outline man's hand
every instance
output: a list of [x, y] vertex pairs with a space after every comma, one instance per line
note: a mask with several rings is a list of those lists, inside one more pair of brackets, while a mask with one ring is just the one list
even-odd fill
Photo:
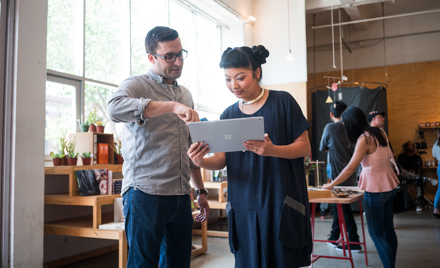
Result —
[[196, 122], [200, 121], [198, 114], [196, 111], [182, 104], [176, 102], [173, 107], [172, 112], [176, 114], [181, 119], [186, 123], [191, 122]]
[[197, 201], [199, 208], [200, 206], [200, 212], [195, 218], [196, 222], [203, 222], [207, 220], [209, 216], [210, 209], [207, 198], [205, 194], [201, 194], [197, 197]]

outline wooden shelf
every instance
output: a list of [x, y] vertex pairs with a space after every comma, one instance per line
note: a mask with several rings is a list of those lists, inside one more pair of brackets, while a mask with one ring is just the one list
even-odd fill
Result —
[[227, 181], [215, 182], [209, 182], [205, 181], [204, 184], [205, 188], [210, 189], [217, 189], [226, 188], [228, 184]]
[[435, 129], [433, 130], [438, 129], [436, 130], [440, 129], [440, 126], [436, 126], [426, 127], [419, 127], [421, 126], [417, 127], [421, 130], [430, 130]]
[[49, 166], [45, 167], [45, 175], [67, 175], [71, 174], [72, 171], [82, 170], [97, 169], [106, 169], [110, 170], [114, 172], [122, 172], [122, 165], [118, 164], [106, 164], [104, 165], [99, 165], [79, 166]]
[[[119, 198], [120, 194], [105, 195], [79, 196], [75, 171], [87, 169], [107, 169], [116, 172], [122, 172], [122, 165], [108, 164], [104, 165], [76, 166], [45, 167], [45, 175], [69, 175], [69, 192], [65, 193], [49, 194], [45, 195], [44, 200], [45, 204], [56, 205], [81, 206], [93, 206], [93, 214], [87, 216], [45, 223], [44, 228], [44, 233], [49, 234], [103, 239], [118, 240], [117, 248], [119, 251], [119, 268], [125, 268], [127, 261], [127, 243], [124, 230], [113, 230], [99, 229], [100, 224], [113, 222], [113, 212], [109, 213], [102, 213], [102, 206], [113, 204], [115, 198]], [[48, 267], [54, 267], [60, 263], [66, 264], [99, 255], [111, 251], [115, 251], [115, 246], [106, 248], [58, 260], [46, 265]], [[191, 251], [191, 258], [207, 252], [207, 221], [201, 224], [202, 245], [195, 245], [195, 249]], [[199, 213], [195, 210], [193, 217]]]
[[[227, 181], [217, 182], [206, 182], [205, 180], [204, 185], [206, 189], [218, 189], [218, 202], [225, 202], [228, 200], [225, 200], [224, 195], [224, 189], [226, 189], [228, 185]], [[212, 197], [212, 196], [213, 195], [209, 196]]]
[[75, 172], [78, 170], [102, 169], [107, 169], [113, 172], [122, 172], [122, 165], [118, 164], [108, 164], [104, 165], [100, 165], [80, 166], [59, 166], [45, 167], [45, 175], [69, 175], [69, 196], [79, 196], [78, 188], [78, 184]]
[[[49, 222], [45, 223], [44, 228], [44, 234], [61, 235], [94, 238], [113, 240], [119, 240], [119, 268], [126, 268], [127, 258], [127, 243], [124, 230], [102, 230], [93, 228], [93, 215], [81, 217], [64, 220]], [[103, 222], [107, 223], [112, 221], [113, 217], [113, 213], [105, 213], [103, 216]]]
[[115, 198], [121, 198], [120, 194], [106, 195], [102, 195], [80, 196], [70, 196], [66, 193], [67, 194], [51, 194], [45, 195], [44, 204], [61, 205], [70, 205], [83, 206], [106, 205], [113, 204]]
[[[112, 230], [96, 229], [92, 228], [93, 224], [92, 215], [86, 216], [57, 221], [49, 222], [45, 223], [44, 228], [44, 234], [61, 235], [92, 238], [115, 240], [119, 240], [119, 267], [126, 267], [127, 259], [127, 243], [124, 230]], [[194, 245], [196, 248], [192, 250], [191, 255], [192, 258], [207, 252], [207, 222], [205, 221], [201, 226], [200, 234], [202, 235], [202, 245]], [[103, 216], [103, 223], [108, 223], [113, 221], [113, 213], [105, 213]], [[198, 214], [198, 211], [193, 211], [193, 218]]]
[[104, 195], [82, 196], [70, 196], [66, 194], [48, 194], [50, 195], [45, 195], [44, 204], [61, 205], [65, 205], [88, 206], [93, 206], [93, 223], [91, 228], [98, 229], [99, 225], [103, 223], [102, 218], [102, 205], [110, 205], [114, 203], [114, 199], [121, 197], [119, 194], [109, 195]]
[[437, 166], [423, 166], [422, 169], [436, 169], [439, 167]]

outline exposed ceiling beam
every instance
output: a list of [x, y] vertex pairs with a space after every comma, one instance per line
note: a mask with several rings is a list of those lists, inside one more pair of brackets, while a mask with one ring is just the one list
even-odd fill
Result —
[[316, 13], [322, 11], [338, 8], [343, 8], [354, 7], [362, 5], [375, 3], [388, 2], [394, 3], [394, 0], [306, 0], [306, 13]]
[[315, 26], [312, 25], [312, 29], [319, 29], [324, 28], [333, 27], [341, 25], [346, 25], [362, 23], [372, 21], [382, 20], [403, 17], [418, 15], [440, 12], [440, 9], [436, 9], [434, 10], [429, 10], [417, 12], [402, 14], [388, 16], [384, 16], [375, 18], [370, 18], [356, 21], [352, 21], [337, 23], [325, 25]]
[[[348, 7], [344, 8], [345, 12], [347, 13], [351, 20], [355, 21], [364, 19], [367, 17], [362, 15], [362, 6], [358, 6], [356, 7]], [[354, 25], [355, 29], [358, 31], [363, 31], [368, 30], [368, 22], [363, 22], [365, 23], [359, 23]]]

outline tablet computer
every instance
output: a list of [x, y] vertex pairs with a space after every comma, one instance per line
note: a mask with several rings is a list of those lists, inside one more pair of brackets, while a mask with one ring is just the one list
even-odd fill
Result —
[[246, 150], [243, 144], [248, 140], [264, 141], [264, 117], [247, 117], [249, 118], [229, 119], [212, 121], [192, 122], [188, 123], [189, 129], [193, 143], [198, 142], [203, 142], [208, 145], [210, 149], [210, 153], [242, 151]]

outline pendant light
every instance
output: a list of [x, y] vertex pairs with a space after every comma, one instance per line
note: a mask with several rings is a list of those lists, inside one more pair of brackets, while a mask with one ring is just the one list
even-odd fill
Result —
[[289, 1], [291, 0], [287, 0], [287, 5], [288, 21], [288, 53], [286, 57], [286, 61], [293, 61], [294, 58], [292, 52], [291, 53], [290, 40], [290, 12]]
[[329, 78], [327, 78], [328, 80], [327, 86], [326, 86], [328, 90], [328, 98], [327, 98], [325, 103], [333, 103], [333, 101], [331, 97], [330, 98], [330, 93], [331, 87], [329, 86], [330, 82], [329, 84]]

